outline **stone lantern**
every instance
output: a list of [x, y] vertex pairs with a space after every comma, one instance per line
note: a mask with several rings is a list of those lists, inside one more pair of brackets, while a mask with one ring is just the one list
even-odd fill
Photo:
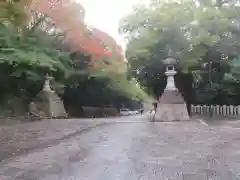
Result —
[[53, 91], [50, 86], [50, 81], [54, 79], [47, 74], [45, 77], [44, 86], [43, 84], [43, 89], [41, 90], [49, 92], [53, 92]]
[[163, 64], [166, 66], [166, 70], [165, 74], [167, 77], [167, 84], [163, 94], [162, 95], [159, 100], [156, 113], [154, 119], [154, 121], [177, 121], [190, 120], [189, 115], [188, 113], [186, 104], [181, 94], [176, 87], [174, 79], [174, 77], [177, 73], [175, 70], [175, 66], [177, 62], [177, 60], [170, 56], [167, 59], [163, 60]]
[[29, 111], [31, 116], [35, 116], [34, 117], [30, 117], [35, 119], [37, 118], [42, 119], [61, 118], [66, 118], [67, 116], [67, 114], [65, 110], [64, 105], [61, 99], [55, 92], [55, 91], [51, 89], [50, 84], [50, 80], [54, 79], [53, 78], [46, 75], [45, 80], [43, 87], [43, 88], [37, 95], [30, 104]]
[[165, 74], [167, 77], [167, 83], [165, 91], [166, 90], [177, 90], [176, 86], [175, 85], [174, 76], [178, 73], [175, 71], [175, 67], [174, 67], [177, 61], [175, 61], [177, 60], [171, 57], [170, 57], [168, 58], [164, 60], [163, 59], [163, 63], [166, 67], [166, 70]]

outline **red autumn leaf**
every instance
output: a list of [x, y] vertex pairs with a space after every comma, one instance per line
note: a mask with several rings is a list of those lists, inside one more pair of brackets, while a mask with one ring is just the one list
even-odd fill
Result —
[[103, 56], [112, 56], [110, 55], [112, 54], [105, 50], [99, 42], [94, 36], [88, 35], [88, 30], [83, 22], [85, 9], [79, 4], [70, 0], [38, 0], [33, 7], [39, 12], [43, 13], [47, 15], [55, 21], [56, 26], [66, 32], [67, 39], [69, 40], [69, 44], [73, 44], [71, 46], [74, 50], [85, 51], [90, 54], [95, 54]]

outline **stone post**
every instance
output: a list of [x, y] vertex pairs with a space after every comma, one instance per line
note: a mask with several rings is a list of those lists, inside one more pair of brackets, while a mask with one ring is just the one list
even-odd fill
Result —
[[186, 104], [181, 94], [178, 90], [175, 85], [174, 77], [177, 73], [174, 66], [176, 63], [176, 59], [172, 58], [173, 57], [168, 57], [167, 59], [162, 62], [166, 65], [166, 70], [165, 74], [167, 77], [167, 84], [163, 94], [162, 95], [159, 100], [156, 113], [155, 116], [154, 121], [177, 121], [190, 120]]

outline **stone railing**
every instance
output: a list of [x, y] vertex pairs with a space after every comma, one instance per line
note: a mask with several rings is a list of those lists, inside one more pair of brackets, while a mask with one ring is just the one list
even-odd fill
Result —
[[232, 117], [240, 117], [240, 106], [226, 105], [221, 106], [217, 105], [213, 105], [209, 106], [205, 105], [191, 105], [191, 115], [194, 116], [215, 116]]

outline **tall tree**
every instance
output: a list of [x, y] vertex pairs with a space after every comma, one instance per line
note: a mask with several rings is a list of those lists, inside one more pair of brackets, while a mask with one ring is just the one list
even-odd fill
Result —
[[[131, 64], [133, 74], [137, 77], [146, 85], [152, 87], [157, 84], [163, 88], [164, 83], [161, 85], [156, 82], [164, 81], [163, 66], [160, 61], [166, 58], [169, 46], [173, 51], [175, 56], [178, 60], [178, 67], [180, 71], [191, 73], [196, 77], [201, 77], [206, 82], [203, 89], [213, 82], [223, 83], [218, 79], [224, 77], [224, 73], [228, 72], [228, 63], [233, 57], [237, 57], [240, 51], [238, 37], [239, 39], [239, 8], [234, 1], [208, 1], [184, 0], [182, 1], [153, 1], [149, 7], [142, 6], [135, 8], [134, 12], [123, 18], [120, 24], [120, 32], [125, 36], [128, 41], [127, 50], [127, 58]], [[209, 86], [208, 90], [209, 94], [216, 92], [216, 86]]]

